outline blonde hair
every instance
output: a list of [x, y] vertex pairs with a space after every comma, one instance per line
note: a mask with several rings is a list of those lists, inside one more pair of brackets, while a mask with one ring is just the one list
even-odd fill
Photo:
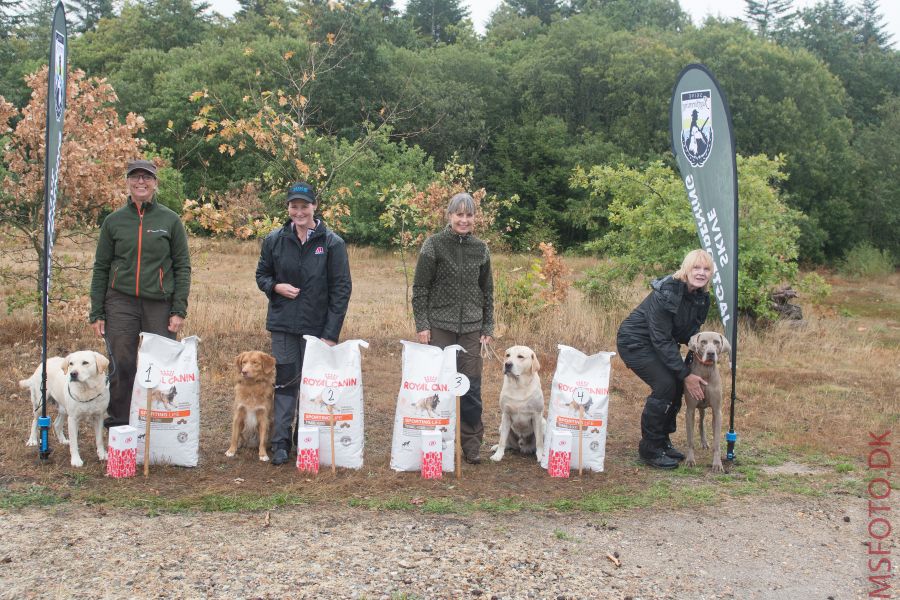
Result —
[[[685, 256], [679, 269], [673, 274], [673, 278], [681, 281], [687, 283], [689, 274], [693, 267], [700, 264], [709, 266], [712, 271], [715, 271], [715, 264], [710, 254], [702, 249], [696, 249], [691, 251]], [[709, 280], [704, 288], [708, 289]]]

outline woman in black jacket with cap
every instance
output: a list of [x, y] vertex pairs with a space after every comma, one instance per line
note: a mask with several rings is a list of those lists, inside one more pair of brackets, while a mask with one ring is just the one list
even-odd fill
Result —
[[276, 386], [274, 400], [274, 424], [271, 442], [274, 466], [287, 462], [293, 439], [292, 427], [296, 410], [305, 345], [304, 335], [317, 336], [332, 347], [337, 343], [347, 310], [352, 286], [347, 252], [343, 239], [326, 227], [323, 221], [314, 217], [317, 201], [315, 190], [308, 183], [298, 182], [290, 186], [286, 197], [289, 220], [279, 229], [269, 234], [263, 242], [256, 272], [257, 285], [269, 299], [266, 328], [271, 333], [273, 354], [276, 360]]
[[713, 273], [713, 260], [706, 251], [699, 249], [687, 253], [679, 270], [673, 274], [652, 282], [652, 291], [623, 322], [618, 330], [617, 349], [624, 363], [652, 388], [641, 417], [642, 438], [639, 445], [639, 455], [642, 461], [655, 468], [674, 469], [685, 456], [673, 446], [669, 436], [676, 431], [676, 419], [684, 389], [694, 397], [702, 400], [704, 379], [690, 373], [689, 367], [681, 357], [679, 344], [687, 344], [691, 336], [698, 332], [706, 319], [710, 304], [710, 298], [707, 289]]

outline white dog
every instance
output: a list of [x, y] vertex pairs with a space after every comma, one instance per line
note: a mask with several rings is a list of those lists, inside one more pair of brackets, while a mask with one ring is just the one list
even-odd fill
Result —
[[542, 459], [545, 421], [543, 416], [544, 406], [544, 398], [538, 373], [540, 366], [534, 352], [528, 346], [513, 346], [506, 350], [504, 364], [504, 378], [499, 401], [501, 416], [499, 444], [493, 447], [494, 453], [490, 458], [495, 461], [499, 461], [503, 458], [506, 448], [516, 450], [523, 454], [535, 453], [538, 461]]
[[[77, 351], [65, 357], [53, 357], [47, 359], [47, 402], [58, 404], [58, 413], [53, 426], [60, 444], [69, 444], [72, 466], [79, 467], [83, 465], [78, 446], [78, 423], [84, 419], [92, 419], [94, 423], [98, 456], [101, 461], [106, 460], [107, 456], [103, 438], [103, 421], [109, 402], [109, 391], [105, 376], [109, 363], [107, 357], [92, 351]], [[41, 407], [41, 389], [42, 365], [38, 366], [30, 378], [19, 381], [19, 387], [30, 390], [34, 417], [32, 422], [31, 433], [26, 445], [33, 446], [38, 444], [38, 428], [37, 417]], [[62, 427], [63, 418], [67, 418], [68, 441]]]

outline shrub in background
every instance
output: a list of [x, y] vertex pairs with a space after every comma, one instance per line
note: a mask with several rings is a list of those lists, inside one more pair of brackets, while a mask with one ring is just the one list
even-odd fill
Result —
[[888, 251], [879, 249], [867, 241], [854, 247], [848, 251], [839, 267], [840, 273], [852, 277], [867, 277], [888, 275], [894, 271], [895, 264]]

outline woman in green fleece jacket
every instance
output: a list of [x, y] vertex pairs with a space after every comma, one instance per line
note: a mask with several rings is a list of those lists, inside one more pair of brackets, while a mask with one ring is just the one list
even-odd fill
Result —
[[474, 199], [468, 193], [458, 193], [451, 198], [447, 210], [448, 224], [446, 228], [426, 240], [421, 250], [414, 277], [412, 302], [418, 342], [443, 348], [452, 344], [460, 344], [467, 352], [458, 354], [458, 370], [470, 379], [470, 389], [461, 399], [461, 439], [465, 460], [473, 465], [481, 462], [480, 449], [483, 438], [481, 387], [482, 361], [480, 355], [481, 343], [491, 343], [494, 326], [493, 285], [489, 250], [483, 241], [473, 236], [475, 209]]
[[109, 418], [104, 422], [107, 427], [128, 424], [140, 332], [148, 332], [175, 339], [185, 319], [190, 285], [191, 266], [186, 233], [178, 214], [156, 201], [157, 180], [155, 163], [145, 160], [133, 160], [128, 163], [126, 171], [127, 203], [107, 217], [102, 225], [94, 262], [91, 289], [91, 310], [89, 319], [96, 335], [107, 338], [115, 368], [110, 384]]

